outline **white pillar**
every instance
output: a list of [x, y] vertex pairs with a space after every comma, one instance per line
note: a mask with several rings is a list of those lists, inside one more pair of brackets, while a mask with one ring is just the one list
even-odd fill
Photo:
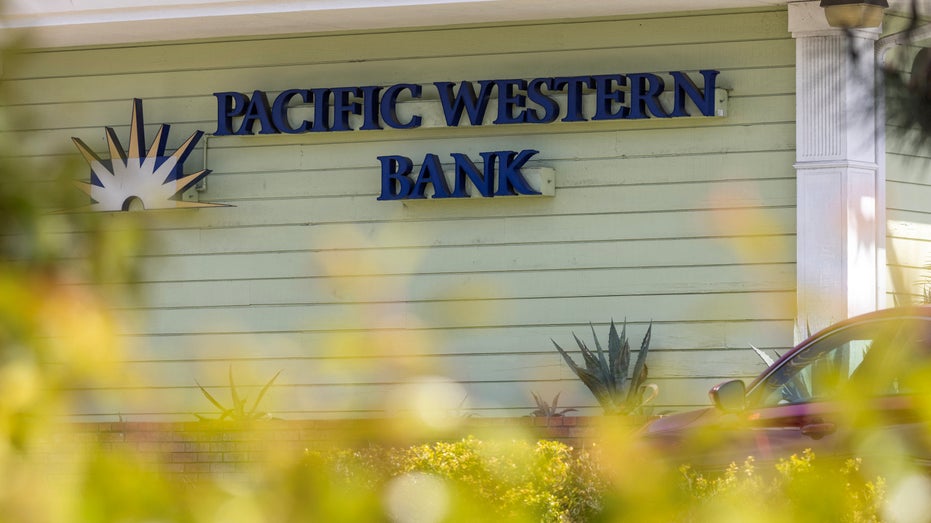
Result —
[[884, 156], [877, 146], [877, 135], [883, 128], [876, 125], [875, 68], [874, 44], [879, 30], [854, 30], [848, 33], [828, 26], [818, 1], [789, 2], [789, 29], [796, 43], [796, 143], [797, 203], [797, 298], [796, 341], [805, 337], [809, 326], [812, 332], [847, 317], [879, 308], [883, 283], [881, 275], [885, 227], [879, 219], [884, 213], [879, 162]]

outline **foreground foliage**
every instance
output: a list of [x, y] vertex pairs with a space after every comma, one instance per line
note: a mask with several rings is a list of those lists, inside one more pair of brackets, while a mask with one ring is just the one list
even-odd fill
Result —
[[880, 512], [886, 493], [885, 479], [881, 477], [870, 480], [862, 476], [859, 459], [850, 459], [842, 463], [817, 463], [813, 452], [807, 450], [800, 456], [796, 454], [775, 464], [775, 471], [758, 469], [752, 457], [739, 466], [735, 462], [721, 475], [708, 477], [684, 465], [681, 470], [687, 502], [681, 515], [684, 520], [703, 521], [718, 518], [724, 514], [737, 514], [749, 521], [841, 521], [863, 523], [880, 521]]
[[[469, 437], [458, 441], [418, 445], [399, 449], [375, 448], [309, 456], [310, 462], [325, 462], [343, 482], [361, 481], [362, 488], [374, 494], [383, 491], [389, 495], [387, 508], [393, 519], [420, 520], [417, 514], [432, 512], [443, 517], [437, 520], [472, 521], [488, 518], [504, 521], [551, 522], [570, 521], [589, 521], [600, 511], [602, 495], [607, 491], [607, 483], [592, 455], [584, 451], [575, 451], [567, 445], [553, 441], [530, 442], [526, 441], [492, 442]], [[435, 496], [421, 498], [417, 506], [405, 506], [404, 498], [417, 499], [416, 490], [431, 489]]]
[[[677, 471], [663, 471], [659, 464], [650, 471], [618, 470], [623, 464], [606, 461], [606, 455], [596, 448], [578, 451], [554, 440], [529, 443], [525, 441], [491, 442], [469, 437], [456, 442], [441, 442], [396, 449], [375, 447], [331, 453], [308, 453], [306, 464], [329, 489], [342, 488], [370, 500], [370, 508], [393, 521], [459, 521], [572, 522], [595, 521], [817, 521], [878, 522], [887, 491], [884, 478], [867, 479], [860, 471], [860, 461], [851, 459], [844, 463], [818, 462], [811, 451], [779, 461], [775, 466], [757, 468], [752, 457], [740, 466], [734, 464], [722, 474], [706, 475], [684, 466]], [[316, 512], [312, 516], [324, 518], [335, 515]]]

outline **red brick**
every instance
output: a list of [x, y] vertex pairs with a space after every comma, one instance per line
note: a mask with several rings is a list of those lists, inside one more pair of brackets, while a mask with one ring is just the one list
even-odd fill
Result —
[[172, 453], [168, 455], [168, 461], [174, 463], [184, 463], [191, 462], [195, 461], [195, 454], [191, 453]]
[[201, 452], [194, 454], [196, 456], [195, 461], [202, 462], [218, 462], [222, 460], [223, 453], [207, 452]]
[[157, 444], [159, 451], [163, 453], [184, 452], [190, 452], [191, 450], [186, 443], [180, 442], [162, 442]]
[[203, 473], [210, 472], [211, 468], [211, 463], [207, 462], [199, 462], [195, 463], [183, 463], [183, 472], [196, 472]]
[[230, 472], [235, 472], [236, 468], [234, 463], [210, 463], [210, 468], [211, 472], [217, 473]]
[[222, 462], [243, 462], [248, 461], [248, 454], [244, 452], [228, 452], [223, 454]]
[[100, 441], [107, 442], [112, 442], [119, 441], [121, 442], [125, 440], [124, 433], [120, 432], [108, 432], [106, 433], [100, 433], [99, 435]]

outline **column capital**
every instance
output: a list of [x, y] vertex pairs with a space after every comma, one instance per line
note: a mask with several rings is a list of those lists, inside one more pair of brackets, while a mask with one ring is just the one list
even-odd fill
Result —
[[802, 0], [798, 1], [791, 1], [787, 4], [788, 10], [788, 28], [794, 39], [823, 36], [843, 36], [847, 35], [868, 40], [877, 40], [882, 32], [879, 28], [858, 28], [845, 30], [841, 28], [832, 27], [828, 24], [819, 0]]

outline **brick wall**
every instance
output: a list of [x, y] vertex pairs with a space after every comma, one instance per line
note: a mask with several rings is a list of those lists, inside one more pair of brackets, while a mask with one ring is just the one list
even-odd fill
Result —
[[548, 418], [529, 417], [515, 418], [470, 418], [463, 420], [459, 426], [445, 431], [410, 431], [398, 420], [372, 419], [342, 420], [262, 420], [249, 423], [210, 421], [166, 423], [128, 422], [71, 424], [58, 427], [39, 441], [35, 450], [51, 463], [65, 467], [83, 455], [81, 451], [97, 447], [105, 451], [129, 451], [138, 460], [165, 471], [193, 477], [235, 474], [245, 472], [255, 465], [277, 460], [298, 460], [305, 451], [374, 445], [405, 446], [442, 440], [457, 440], [470, 434], [485, 439], [501, 438], [550, 439], [562, 441], [576, 448], [593, 443], [601, 423], [606, 421], [628, 432], [643, 423], [641, 419], [568, 416]]

